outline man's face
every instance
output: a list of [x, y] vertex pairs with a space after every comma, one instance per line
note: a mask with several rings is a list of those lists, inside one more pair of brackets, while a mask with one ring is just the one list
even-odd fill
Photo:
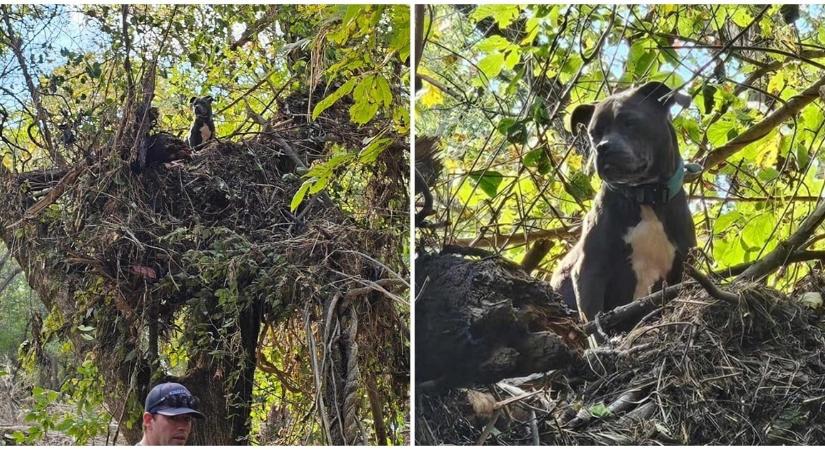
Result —
[[174, 416], [165, 416], [161, 414], [153, 414], [145, 412], [143, 418], [146, 437], [149, 445], [185, 445], [192, 428], [193, 416], [186, 414]]

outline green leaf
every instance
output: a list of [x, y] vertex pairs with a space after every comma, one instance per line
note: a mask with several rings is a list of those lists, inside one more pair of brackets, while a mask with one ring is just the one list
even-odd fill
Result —
[[340, 87], [334, 92], [316, 104], [311, 115], [313, 120], [319, 116], [324, 111], [330, 107], [339, 100], [350, 93], [353, 89], [357, 80], [354, 78], [350, 78]]
[[375, 75], [368, 75], [362, 79], [354, 89], [353, 96], [355, 103], [349, 110], [351, 120], [357, 124], [364, 124], [368, 122], [374, 117], [378, 110], [379, 105], [375, 100], [380, 96], [374, 93], [377, 83]]
[[91, 65], [92, 66], [87, 66], [86, 71], [86, 72], [91, 78], [95, 79], [99, 77], [102, 73], [102, 68], [100, 62], [96, 62]]
[[291, 201], [290, 206], [290, 211], [294, 213], [302, 202], [306, 194], [310, 187], [316, 180], [314, 178], [309, 180], [305, 181], [302, 185], [294, 195]]
[[490, 4], [488, 5], [480, 5], [470, 14], [470, 18], [475, 20], [477, 22], [487, 17], [492, 17], [502, 29], [507, 27], [519, 16], [520, 12], [519, 7], [515, 5], [496, 5]]
[[478, 64], [479, 68], [489, 80], [499, 75], [504, 66], [505, 58], [503, 53], [496, 51], [485, 56]]
[[368, 12], [370, 6], [366, 5], [347, 5], [345, 13], [341, 23], [345, 25], [349, 24], [352, 20], [356, 18], [364, 12]]
[[753, 21], [753, 17], [747, 9], [743, 6], [734, 6], [735, 10], [732, 15], [731, 19], [736, 25], [743, 28], [749, 25]]
[[379, 105], [368, 101], [362, 101], [360, 102], [356, 102], [349, 110], [351, 120], [355, 123], [361, 125], [365, 124], [371, 120], [377, 113]]
[[392, 93], [388, 81], [383, 76], [379, 75], [376, 78], [377, 95], [376, 102], [383, 102], [385, 108], [390, 108], [392, 101]]
[[534, 122], [538, 125], [550, 125], [550, 118], [544, 101], [538, 99], [534, 102], [533, 107], [532, 114]]
[[529, 137], [526, 126], [523, 122], [519, 121], [508, 128], [507, 137], [508, 142], [518, 145], [519, 144], [523, 145], [527, 143]]
[[785, 86], [785, 71], [779, 70], [774, 76], [770, 78], [767, 88], [769, 93], [778, 94]]
[[535, 167], [540, 174], [545, 175], [552, 169], [549, 158], [543, 147], [529, 151], [525, 154], [523, 160], [523, 164], [528, 167]]
[[750, 247], [761, 248], [769, 237], [775, 225], [775, 219], [771, 213], [764, 213], [750, 220], [742, 230], [742, 240]]
[[517, 120], [512, 118], [502, 118], [496, 128], [502, 135], [507, 136], [509, 130], [513, 125], [517, 123]]
[[740, 211], [736, 210], [729, 211], [730, 212], [723, 214], [716, 219], [713, 224], [713, 231], [714, 235], [722, 234], [726, 231], [728, 227], [739, 219], [740, 219], [742, 215]]
[[378, 157], [389, 145], [393, 140], [389, 138], [375, 138], [365, 147], [359, 152], [358, 158], [361, 163], [368, 164], [373, 163]]
[[513, 70], [514, 68], [519, 62], [521, 58], [521, 51], [518, 49], [512, 49], [507, 55], [504, 62], [504, 66], [509, 70]]
[[776, 168], [772, 167], [762, 168], [758, 173], [758, 178], [763, 182], [770, 182], [776, 179], [780, 176], [780, 172]]
[[316, 194], [328, 186], [331, 177], [323, 177], [325, 178], [320, 178], [315, 181], [312, 185], [308, 192], [308, 194], [312, 195]]
[[495, 51], [503, 51], [512, 44], [505, 38], [499, 35], [494, 35], [482, 40], [475, 45], [477, 49], [482, 52], [489, 53]]
[[406, 61], [409, 56], [410, 50], [410, 17], [409, 8], [395, 8], [392, 23], [392, 33], [389, 42], [389, 49], [398, 51], [399, 60]]
[[475, 181], [478, 186], [488, 197], [493, 198], [497, 193], [500, 185], [503, 179], [503, 175], [499, 172], [487, 170], [478, 171], [470, 172], [469, 176]]
[[730, 132], [735, 130], [736, 125], [733, 118], [727, 115], [709, 127], [707, 133], [708, 140], [712, 147], [718, 147], [726, 143]]
[[565, 188], [566, 192], [578, 201], [582, 201], [590, 199], [595, 195], [595, 191], [592, 186], [591, 181], [591, 177], [580, 171], [576, 171], [569, 177], [569, 181]]
[[601, 418], [609, 416], [611, 413], [607, 406], [602, 403], [597, 403], [599, 404], [592, 405], [589, 409], [590, 414], [595, 417]]
[[538, 17], [532, 17], [527, 20], [525, 28], [527, 35], [520, 43], [523, 45], [529, 45], [533, 43], [538, 34], [541, 29], [542, 18]]

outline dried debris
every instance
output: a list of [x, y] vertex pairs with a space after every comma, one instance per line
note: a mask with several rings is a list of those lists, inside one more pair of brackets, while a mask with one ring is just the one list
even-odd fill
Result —
[[609, 347], [583, 353], [587, 363], [583, 369], [557, 370], [470, 389], [456, 389], [443, 396], [419, 395], [418, 402], [417, 442], [421, 444], [578, 445], [764, 445], [808, 445], [825, 443], [825, 320], [822, 309], [815, 310], [759, 284], [736, 284], [725, 288], [739, 297], [735, 303], [714, 299], [700, 289], [689, 289], [621, 338], [614, 339]]

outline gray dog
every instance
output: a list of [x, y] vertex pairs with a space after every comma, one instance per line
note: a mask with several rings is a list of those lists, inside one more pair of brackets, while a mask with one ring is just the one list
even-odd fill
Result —
[[691, 98], [675, 92], [660, 82], [650, 82], [640, 87], [615, 94], [594, 105], [590, 104], [577, 106], [571, 115], [571, 127], [575, 134], [579, 124], [586, 125], [598, 175], [602, 180], [602, 187], [583, 222], [581, 238], [565, 257], [554, 274], [551, 283], [569, 306], [577, 309], [584, 321], [591, 321], [600, 313], [628, 303], [661, 287], [663, 280], [672, 285], [680, 281], [687, 251], [696, 244], [694, 225], [682, 186], [685, 170], [668, 110], [676, 101], [686, 107]]

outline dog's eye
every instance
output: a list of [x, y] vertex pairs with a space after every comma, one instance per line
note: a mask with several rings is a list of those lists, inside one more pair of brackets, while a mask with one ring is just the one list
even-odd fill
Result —
[[634, 116], [628, 115], [622, 115], [618, 117], [619, 123], [624, 127], [632, 128], [636, 128], [640, 125], [638, 120]]

